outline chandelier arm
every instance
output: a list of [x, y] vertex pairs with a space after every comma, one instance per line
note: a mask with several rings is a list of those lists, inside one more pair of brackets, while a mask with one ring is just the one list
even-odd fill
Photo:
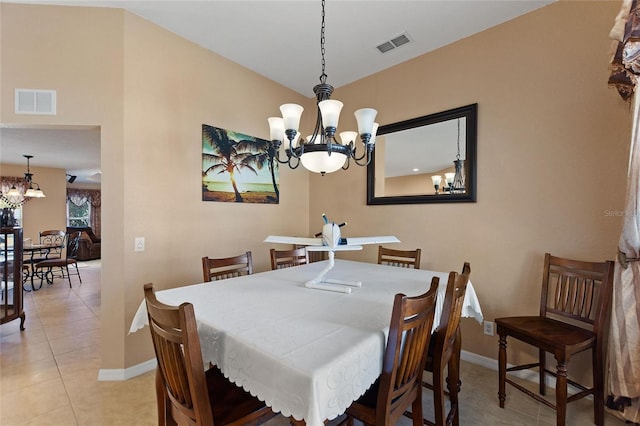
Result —
[[355, 148], [352, 152], [352, 157], [354, 160], [354, 161], [358, 162], [362, 160], [366, 157], [366, 151], [359, 157], [357, 157], [357, 148]]
[[[290, 157], [288, 162], [287, 162], [290, 169], [296, 169], [300, 164], [300, 157]], [[295, 165], [293, 165], [292, 158], [296, 158], [297, 162], [296, 160]]]
[[[371, 161], [372, 156], [371, 155], [372, 150], [367, 149], [365, 153], [360, 157], [358, 158], [354, 158], [355, 163], [360, 166], [368, 166]], [[361, 160], [365, 158], [366, 156], [366, 162], [361, 162]]]
[[290, 157], [288, 157], [284, 160], [280, 159], [280, 151], [278, 150], [276, 150], [276, 154], [274, 157], [274, 158], [278, 163], [282, 164], [286, 164], [290, 161]]
[[346, 159], [345, 165], [342, 166], [342, 170], [347, 170], [349, 167], [351, 158], [352, 158], [351, 156], [347, 156], [347, 161]]
[[[303, 154], [303, 149], [300, 148], [304, 145], [304, 141], [300, 138], [299, 146], [296, 148], [293, 147], [293, 142], [297, 133], [297, 131], [293, 129], [288, 129], [284, 131], [289, 141], [289, 147], [291, 148], [284, 150], [290, 160], [291, 157], [298, 158]], [[302, 152], [297, 152], [299, 150]]]

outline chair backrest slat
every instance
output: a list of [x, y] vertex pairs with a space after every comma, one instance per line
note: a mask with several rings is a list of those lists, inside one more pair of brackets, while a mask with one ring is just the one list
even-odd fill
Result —
[[588, 262], [555, 257], [547, 253], [545, 257], [540, 314], [542, 316], [555, 315], [577, 321], [593, 329], [597, 328], [602, 326], [611, 296], [613, 262]]
[[246, 253], [235, 256], [223, 258], [214, 258], [204, 257], [202, 258], [203, 278], [205, 282], [231, 278], [244, 275], [249, 275], [253, 274], [252, 255], [251, 251], [247, 251]]
[[384, 246], [378, 246], [378, 264], [382, 264], [399, 267], [404, 267], [418, 269], [420, 268], [420, 263], [421, 249], [411, 250], [398, 250], [382, 247]]
[[399, 293], [395, 297], [388, 338], [383, 361], [383, 370], [380, 381], [377, 404], [379, 416], [384, 416], [380, 424], [394, 424], [404, 412], [404, 408], [415, 396], [415, 392], [421, 392], [422, 373], [424, 369], [434, 317], [436, 298], [439, 278], [433, 277], [429, 291], [419, 296], [409, 297]]
[[273, 270], [301, 265], [309, 263], [308, 253], [305, 247], [300, 247], [300, 248], [288, 250], [282, 250], [270, 249], [271, 266]]

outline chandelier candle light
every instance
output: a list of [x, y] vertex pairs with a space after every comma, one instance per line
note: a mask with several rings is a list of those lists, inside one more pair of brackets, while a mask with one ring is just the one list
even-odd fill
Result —
[[[295, 104], [283, 104], [280, 108], [283, 117], [270, 117], [268, 120], [270, 128], [270, 136], [276, 155], [276, 159], [279, 163], [286, 164], [292, 169], [297, 168], [300, 163], [310, 171], [323, 174], [334, 172], [341, 168], [347, 170], [352, 158], [358, 166], [367, 166], [371, 160], [371, 155], [375, 145], [375, 137], [378, 125], [375, 121], [377, 110], [370, 108], [357, 109], [354, 114], [357, 120], [358, 132], [348, 131], [339, 133], [340, 142], [336, 140], [335, 136], [343, 103], [337, 100], [330, 99], [334, 89], [331, 85], [326, 83], [327, 76], [325, 72], [325, 0], [322, 0], [322, 20], [320, 41], [322, 62], [322, 72], [320, 76], [320, 83], [313, 88], [317, 101], [317, 119], [313, 133], [305, 139], [300, 139], [299, 124], [303, 110], [302, 106]], [[358, 134], [364, 146], [364, 151], [360, 156], [354, 144]], [[281, 159], [279, 148], [284, 143], [286, 159]]]

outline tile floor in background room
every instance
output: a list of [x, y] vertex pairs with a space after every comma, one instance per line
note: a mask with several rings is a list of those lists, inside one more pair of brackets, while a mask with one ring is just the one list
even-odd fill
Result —
[[[82, 284], [72, 275], [73, 288], [69, 288], [68, 281], [59, 279], [35, 292], [25, 292], [24, 310], [26, 314], [25, 331], [19, 332], [19, 320], [0, 326], [0, 426], [27, 425], [75, 425], [88, 426], [111, 425], [157, 425], [157, 419], [153, 371], [123, 382], [97, 382], [100, 363], [100, 261], [81, 262]], [[555, 425], [555, 412], [516, 391], [508, 389], [507, 408], [499, 409], [497, 397], [497, 372], [462, 361], [461, 370], [463, 384], [460, 396], [460, 425]], [[586, 399], [569, 405], [568, 425], [592, 425], [592, 403]], [[288, 425], [288, 420], [280, 416], [267, 423], [271, 426]], [[607, 413], [606, 425], [624, 425], [622, 421]], [[425, 397], [425, 413], [432, 410], [431, 398], [427, 390]], [[398, 424], [411, 425], [410, 420], [404, 417]]]

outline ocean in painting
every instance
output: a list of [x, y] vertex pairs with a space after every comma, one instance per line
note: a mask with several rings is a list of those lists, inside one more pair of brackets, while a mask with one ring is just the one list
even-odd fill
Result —
[[[252, 183], [236, 182], [237, 186], [240, 193], [253, 192], [268, 192], [275, 193], [274, 188], [272, 184], [262, 183]], [[206, 187], [208, 191], [223, 192], [234, 192], [233, 188], [230, 181], [225, 182], [219, 181], [203, 181], [203, 183]]]

